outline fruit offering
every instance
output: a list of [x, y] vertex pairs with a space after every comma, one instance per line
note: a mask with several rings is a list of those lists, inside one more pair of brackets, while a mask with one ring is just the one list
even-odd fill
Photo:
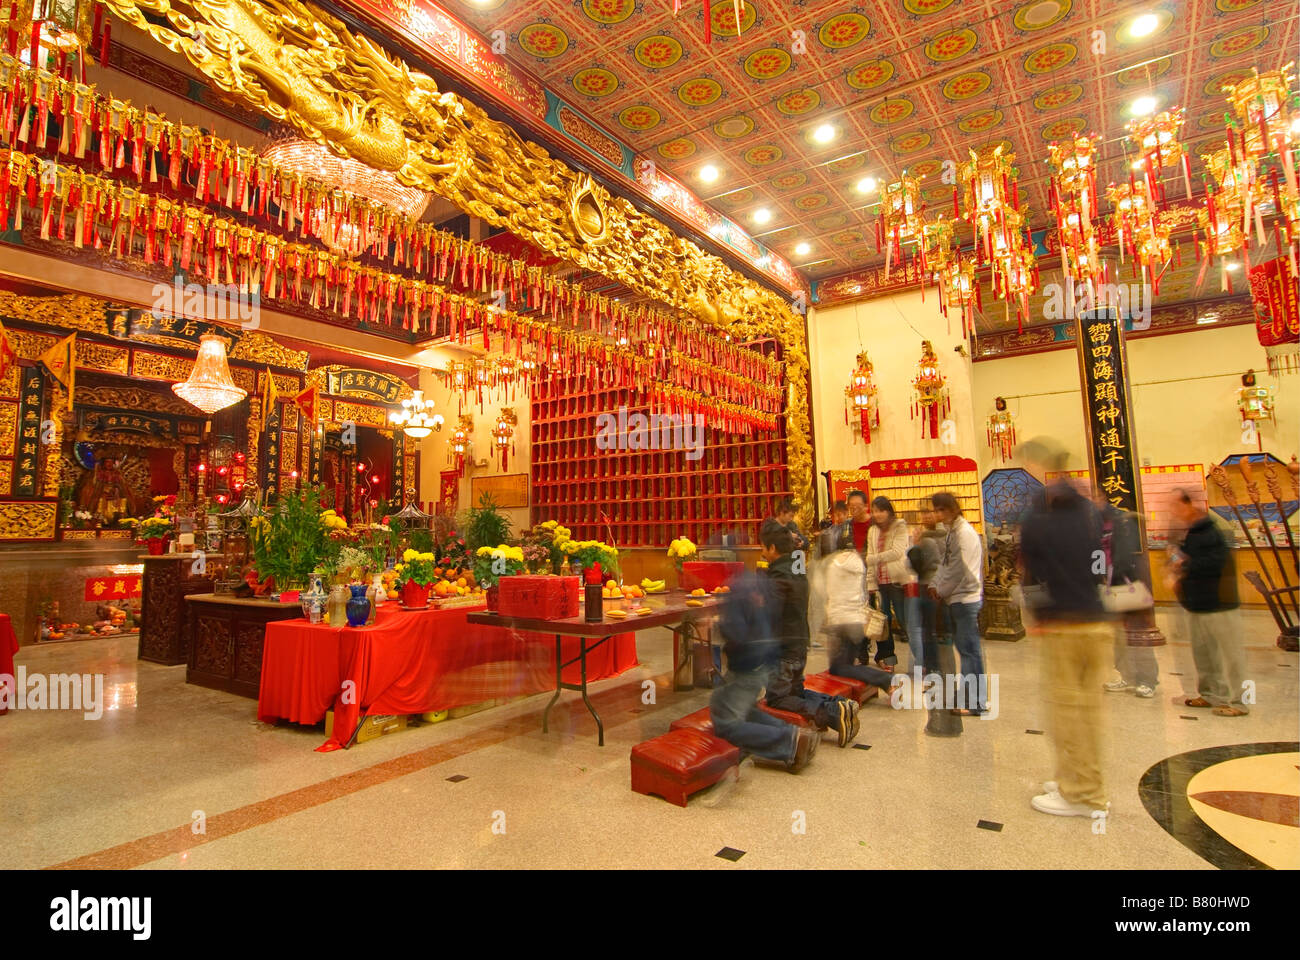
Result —
[[628, 614], [627, 610], [617, 609], [614, 609], [607, 611], [606, 615], [612, 618], [621, 620], [626, 618]]
[[646, 578], [641, 581], [640, 586], [646, 594], [652, 594], [664, 592], [666, 588], [666, 582], [663, 580], [653, 580]]
[[698, 587], [691, 591], [690, 596], [695, 597], [700, 597], [707, 596], [707, 592], [702, 588]]
[[724, 594], [729, 593], [729, 587], [726, 585], [720, 585], [713, 590], [714, 594]]
[[697, 607], [701, 607], [705, 605], [701, 600], [689, 599], [685, 601], [685, 606]]

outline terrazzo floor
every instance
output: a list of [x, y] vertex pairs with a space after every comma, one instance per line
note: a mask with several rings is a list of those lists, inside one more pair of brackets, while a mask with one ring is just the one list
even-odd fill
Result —
[[[1052, 769], [1039, 688], [1039, 650], [1033, 640], [985, 644], [987, 670], [999, 676], [998, 716], [967, 721], [960, 739], [928, 738], [923, 710], [894, 710], [877, 698], [864, 708], [858, 749], [839, 749], [829, 737], [801, 775], [743, 765], [739, 782], [694, 796], [686, 809], [629, 790], [628, 752], [634, 744], [666, 731], [671, 720], [708, 704], [707, 690], [670, 691], [671, 648], [666, 630], [638, 635], [640, 667], [591, 687], [606, 726], [606, 747], [597, 747], [594, 724], [575, 693], [564, 693], [547, 736], [540, 729], [546, 693], [462, 718], [409, 729], [341, 751], [316, 753], [322, 729], [257, 723], [254, 701], [184, 683], [184, 669], [136, 661], [134, 637], [21, 648], [16, 661], [30, 672], [103, 672], [108, 709], [99, 721], [72, 712], [12, 711], [0, 720], [0, 867], [221, 868], [225, 867], [696, 868], [1206, 868], [1244, 865], [1233, 844], [1252, 845], [1247, 865], [1270, 865], [1270, 845], [1293, 845], [1300, 832], [1284, 813], [1258, 828], [1237, 813], [1223, 846], [1205, 844], [1203, 821], [1150, 813], [1152, 792], [1184, 790], [1143, 776], [1169, 758], [1223, 746], [1269, 744], [1295, 751], [1299, 660], [1273, 646], [1273, 624], [1262, 611], [1243, 612], [1249, 671], [1258, 699], [1249, 716], [1229, 720], [1181, 705], [1194, 673], [1177, 610], [1160, 610], [1157, 620], [1172, 642], [1156, 650], [1162, 681], [1153, 700], [1106, 693], [1107, 750], [1104, 768], [1113, 804], [1103, 833], [1086, 820], [1039, 815], [1028, 803]], [[1230, 789], [1297, 795], [1297, 776], [1269, 774], [1268, 785], [1250, 783], [1259, 765], [1243, 764]], [[808, 672], [825, 668], [825, 651], [813, 650]], [[642, 702], [645, 679], [655, 680], [655, 703]], [[1222, 756], [1244, 756], [1261, 748], [1245, 747]]]

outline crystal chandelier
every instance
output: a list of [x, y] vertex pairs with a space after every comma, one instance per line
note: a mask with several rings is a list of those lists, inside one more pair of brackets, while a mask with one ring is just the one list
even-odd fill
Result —
[[227, 362], [225, 338], [209, 333], [202, 336], [193, 369], [186, 381], [173, 384], [172, 389], [176, 395], [209, 415], [241, 401], [247, 396], [247, 392], [233, 382]]
[[867, 351], [858, 354], [855, 368], [852, 373], [849, 385], [845, 388], [846, 404], [846, 424], [851, 424], [850, 415], [856, 420], [857, 426], [854, 437], [860, 435], [866, 444], [871, 444], [871, 428], [879, 429], [879, 416], [877, 398], [877, 389], [873, 382], [872, 376], [873, 366], [869, 359]]
[[430, 400], [424, 400], [423, 390], [414, 390], [411, 397], [402, 401], [403, 410], [390, 414], [390, 422], [400, 428], [406, 435], [415, 439], [422, 439], [427, 437], [433, 432], [441, 430], [445, 419], [439, 414], [433, 413], [434, 403]]
[[[331, 187], [383, 206], [412, 220], [419, 220], [427, 206], [430, 195], [422, 190], [402, 185], [393, 173], [376, 169], [354, 159], [336, 156], [325, 146], [298, 138], [288, 138], [271, 142], [262, 151], [262, 155], [282, 169], [323, 182]], [[334, 251], [347, 256], [357, 256], [374, 242], [378, 225], [372, 230], [362, 230], [356, 219], [347, 217], [347, 211], [335, 207], [341, 200], [339, 193], [321, 199], [312, 214], [328, 225], [320, 238]], [[361, 218], [365, 222], [370, 223], [370, 218]]]
[[501, 469], [505, 470], [508, 465], [508, 451], [512, 453], [514, 448], [513, 441], [518, 419], [513, 409], [509, 408], [503, 408], [491, 432], [493, 443], [494, 455], [499, 456]]
[[1049, 163], [1052, 173], [1049, 183], [1049, 195], [1054, 209], [1061, 252], [1063, 272], [1068, 281], [1068, 297], [1072, 308], [1075, 284], [1083, 280], [1094, 289], [1104, 284], [1105, 276], [1095, 224], [1098, 212], [1095, 155], [1098, 138], [1094, 136], [1080, 136], [1066, 143], [1052, 143], [1049, 147]]

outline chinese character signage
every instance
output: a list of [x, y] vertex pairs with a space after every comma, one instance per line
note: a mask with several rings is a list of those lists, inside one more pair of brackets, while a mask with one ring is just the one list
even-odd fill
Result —
[[406, 502], [405, 459], [404, 455], [405, 437], [400, 430], [394, 432], [393, 469], [393, 477], [390, 491], [391, 495], [390, 499], [396, 504], [396, 509], [400, 509]]
[[1117, 311], [1109, 310], [1084, 312], [1078, 319], [1082, 390], [1088, 433], [1090, 438], [1089, 451], [1092, 475], [1098, 488], [1110, 503], [1123, 510], [1139, 512], [1135, 471], [1135, 457], [1126, 371], [1126, 358]]
[[20, 376], [20, 398], [18, 436], [14, 463], [13, 492], [15, 497], [35, 497], [39, 495], [40, 448], [42, 427], [42, 416], [45, 388], [45, 377], [40, 367], [21, 367]]
[[190, 345], [197, 346], [202, 336], [210, 333], [218, 335], [225, 339], [228, 353], [240, 339], [240, 333], [229, 328], [200, 320], [156, 314], [149, 311], [133, 309], [125, 310], [110, 310], [108, 317], [111, 330], [114, 336], [121, 339], [151, 337], [162, 338]]
[[88, 602], [100, 602], [114, 600], [141, 598], [142, 588], [142, 577], [138, 574], [133, 575], [93, 577], [85, 580], [84, 600]]
[[329, 372], [329, 393], [337, 395], [357, 396], [374, 399], [387, 403], [397, 403], [400, 397], [404, 381], [386, 374], [360, 369], [342, 369]]
[[309, 468], [310, 484], [318, 486], [321, 482], [321, 464], [323, 449], [323, 431], [314, 428], [310, 434], [309, 459]]
[[92, 439], [107, 432], [124, 432], [141, 434], [153, 438], [172, 440], [176, 439], [178, 434], [175, 420], [169, 417], [150, 415], [141, 415], [119, 410], [112, 411], [84, 410], [80, 411], [80, 428], [91, 435]]
[[267, 502], [272, 502], [279, 490], [281, 451], [281, 412], [278, 403], [274, 411], [268, 418], [261, 439], [262, 449], [261, 454], [262, 488], [267, 498]]

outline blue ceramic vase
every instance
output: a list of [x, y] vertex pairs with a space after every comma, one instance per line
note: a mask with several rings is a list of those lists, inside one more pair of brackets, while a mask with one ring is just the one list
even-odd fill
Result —
[[368, 584], [349, 584], [351, 595], [346, 605], [346, 617], [349, 626], [359, 627], [365, 624], [368, 619], [371, 605], [366, 595]]

